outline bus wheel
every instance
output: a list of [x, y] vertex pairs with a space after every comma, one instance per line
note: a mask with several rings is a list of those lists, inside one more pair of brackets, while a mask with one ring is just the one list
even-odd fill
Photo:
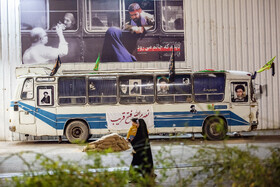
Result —
[[227, 130], [227, 126], [225, 120], [219, 117], [211, 117], [205, 122], [204, 129], [204, 135], [208, 138], [206, 139], [213, 140], [223, 140], [226, 136]]
[[85, 123], [81, 121], [77, 120], [76, 121], [72, 121], [67, 127], [66, 130], [66, 136], [68, 140], [72, 143], [79, 143], [86, 142], [89, 136], [89, 132], [87, 127]]

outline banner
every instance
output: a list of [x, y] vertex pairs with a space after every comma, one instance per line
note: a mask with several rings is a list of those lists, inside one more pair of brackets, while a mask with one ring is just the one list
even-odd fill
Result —
[[140, 119], [141, 118], [145, 120], [148, 129], [153, 128], [154, 128], [154, 118], [152, 106], [145, 105], [137, 106], [133, 105], [135, 106], [122, 106], [110, 107], [106, 113], [106, 122], [107, 120], [108, 129], [113, 130], [123, 130], [127, 129], [127, 130], [131, 127], [132, 123], [131, 120], [132, 118], [136, 118]]
[[168, 61], [172, 50], [174, 44], [174, 54], [176, 57], [176, 61], [185, 61], [184, 48], [184, 19], [183, 0], [164, 0], [160, 1], [154, 0], [104, 0], [100, 1], [96, 0], [86, 0], [82, 1], [74, 0], [21, 0], [20, 5], [22, 64], [49, 64], [54, 62], [58, 55], [64, 63], [81, 63], [85, 62], [92, 63], [100, 56], [100, 63], [113, 62], [113, 63], [124, 62], [141, 62]]

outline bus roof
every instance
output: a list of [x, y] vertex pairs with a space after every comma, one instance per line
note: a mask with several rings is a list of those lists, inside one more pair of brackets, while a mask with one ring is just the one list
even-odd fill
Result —
[[[134, 73], [149, 73], [164, 72], [169, 73], [168, 67], [167, 65], [166, 69], [160, 69], [144, 68], [134, 69], [136, 68], [126, 69], [120, 69], [102, 70], [100, 67], [100, 70], [96, 71], [93, 70], [94, 66], [94, 64], [88, 63], [68, 63], [66, 64], [62, 64], [57, 73], [56, 76], [71, 75], [79, 75], [100, 74], [113, 74]], [[48, 76], [52, 70], [53, 66], [52, 64], [42, 64], [40, 65], [22, 65], [21, 67], [17, 67], [16, 70], [16, 77], [37, 76]], [[191, 68], [187, 67], [185, 68], [176, 69], [177, 72], [191, 72]]]
[[[79, 76], [84, 75], [106, 75], [111, 74], [109, 75], [128, 74], [148, 74], [152, 73], [157, 74], [169, 73], [168, 67], [165, 69], [127, 69], [115, 70], [117, 69], [111, 70], [102, 70], [94, 71], [93, 69], [94, 65], [93, 64], [85, 63], [81, 63], [77, 64], [73, 63], [69, 63], [67, 64], [63, 64], [59, 69], [56, 75], [54, 76], [71, 76], [75, 75]], [[16, 68], [16, 76], [19, 77], [23, 77], [32, 76], [36, 77], [43, 76], [49, 76], [50, 73], [54, 65], [50, 64], [43, 64], [41, 65], [31, 66], [25, 65]], [[187, 67], [188, 68], [183, 68], [175, 69], [176, 73], [209, 73], [213, 72], [218, 73], [226, 73], [232, 75], [232, 77], [245, 76], [249, 76], [253, 75], [249, 72], [244, 71], [224, 70], [214, 70], [210, 69], [194, 72], [192, 72], [191, 68]]]

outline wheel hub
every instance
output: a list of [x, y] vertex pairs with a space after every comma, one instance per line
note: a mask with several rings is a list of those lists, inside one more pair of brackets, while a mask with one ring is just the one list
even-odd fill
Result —
[[221, 124], [217, 123], [212, 123], [210, 127], [210, 130], [213, 135], [217, 136], [221, 134], [221, 132], [219, 128], [219, 125]]
[[76, 127], [72, 129], [72, 133], [73, 137], [78, 138], [79, 138], [82, 133], [82, 129], [78, 127]]

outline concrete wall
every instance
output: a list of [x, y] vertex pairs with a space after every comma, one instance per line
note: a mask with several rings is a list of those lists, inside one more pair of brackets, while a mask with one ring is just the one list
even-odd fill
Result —
[[[280, 68], [278, 60], [280, 53], [280, 0], [184, 0], [185, 18], [185, 48], [186, 62], [177, 62], [176, 67], [184, 67], [191, 66], [194, 71], [206, 68], [240, 70], [253, 72], [261, 67], [274, 56], [276, 56], [276, 74], [273, 78], [270, 71], [265, 71], [257, 76], [256, 83], [263, 85], [267, 85], [267, 90], [259, 101], [260, 111], [260, 129], [275, 129], [280, 128], [279, 111], [280, 113]], [[8, 129], [9, 123], [9, 112], [10, 100], [15, 90], [15, 67], [21, 65], [21, 61], [19, 11], [19, 0], [0, 0], [0, 7], [1, 30], [0, 71], [0, 140], [22, 139], [19, 135], [10, 133]], [[99, 65], [104, 70], [109, 68], [167, 68], [169, 64], [158, 62], [148, 62], [144, 63], [128, 63]]]

